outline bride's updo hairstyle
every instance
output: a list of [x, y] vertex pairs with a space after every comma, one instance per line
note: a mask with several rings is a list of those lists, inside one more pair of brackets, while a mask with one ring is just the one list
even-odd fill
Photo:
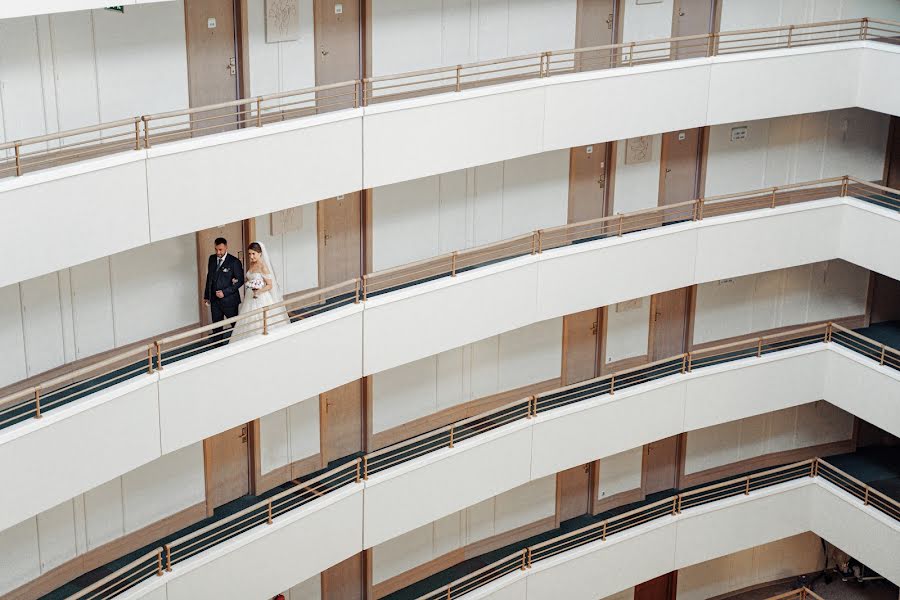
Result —
[[256, 252], [260, 254], [262, 254], [262, 249], [259, 243], [257, 242], [251, 242], [248, 247], [248, 251], [251, 250]]

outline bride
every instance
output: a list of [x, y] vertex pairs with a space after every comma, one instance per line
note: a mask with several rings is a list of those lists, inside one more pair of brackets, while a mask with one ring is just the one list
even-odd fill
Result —
[[[245, 271], [246, 287], [243, 301], [240, 306], [239, 317], [282, 301], [282, 295], [277, 281], [274, 275], [269, 257], [264, 244], [257, 242], [252, 242], [248, 247], [247, 255], [249, 263]], [[261, 311], [259, 314], [241, 319], [236, 323], [228, 342], [244, 338], [253, 333], [261, 333], [263, 329], [263, 316]], [[267, 329], [288, 323], [289, 319], [285, 307], [279, 307], [268, 312], [266, 319]]]

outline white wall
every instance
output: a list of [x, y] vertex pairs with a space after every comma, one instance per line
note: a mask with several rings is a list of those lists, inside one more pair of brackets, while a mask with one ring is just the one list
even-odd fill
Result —
[[414, 11], [402, 0], [383, 0], [373, 4], [372, 25], [372, 63], [374, 76], [453, 65], [557, 49], [573, 49], [575, 42], [576, 0], [528, 0], [513, 2], [502, 0], [455, 0], [451, 2], [432, 0], [417, 3]]
[[[194, 235], [185, 235], [92, 261], [0, 289], [0, 321], [4, 324], [2, 338], [6, 358], [0, 365], [0, 387], [38, 374], [54, 367], [199, 322], [199, 300], [197, 294], [197, 263]], [[55, 251], [66, 253], [66, 247], [56, 247]]]
[[285, 600], [321, 600], [322, 593], [321, 574], [317, 574], [284, 592]]
[[868, 291], [869, 270], [841, 260], [831, 260], [812, 264], [714, 281], [698, 285], [693, 342], [699, 344], [781, 327], [861, 315], [865, 314]]
[[373, 403], [373, 432], [377, 433], [466, 402], [532, 384], [560, 377], [562, 354], [562, 319], [557, 318], [531, 325], [377, 373], [372, 376]]
[[[849, 174], [864, 180], [882, 180], [889, 120], [888, 115], [857, 108], [852, 108], [769, 119], [716, 125], [710, 128], [706, 186], [706, 197]], [[746, 140], [730, 141], [732, 127], [748, 127]]]
[[601, 458], [599, 465], [599, 475], [595, 492], [598, 500], [603, 500], [617, 494], [641, 488], [643, 447], [639, 446], [634, 448]]
[[824, 401], [819, 401], [687, 432], [685, 474], [690, 474], [760, 456], [834, 442], [850, 440], [853, 436], [854, 416]]
[[277, 468], [317, 454], [320, 450], [319, 398], [315, 396], [260, 418], [260, 432], [261, 471], [264, 475]]
[[458, 250], [502, 240], [543, 228], [566, 223], [568, 212], [569, 176], [569, 150], [560, 150], [375, 188], [372, 199], [372, 240], [373, 266], [376, 271]]
[[301, 89], [315, 86], [315, 47], [313, 23], [313, 0], [298, 0], [300, 29], [297, 40], [266, 43], [265, 0], [249, 0], [247, 4], [250, 86], [250, 96], [257, 96]]
[[[255, 217], [257, 241], [264, 243], [273, 263], [273, 268], [283, 294], [298, 292], [318, 287], [318, 253], [317, 204], [308, 204], [303, 206]], [[286, 221], [296, 223], [295, 227], [280, 228], [277, 224]], [[273, 236], [273, 220], [276, 224], [275, 232]], [[288, 217], [285, 213], [292, 213]]]
[[756, 585], [818, 571], [825, 567], [820, 537], [808, 532], [693, 565], [679, 570], [677, 581], [677, 596], [679, 600], [703, 600]]
[[183, 2], [179, 0], [127, 7], [124, 13], [102, 9], [0, 20], [0, 103], [3, 125], [0, 129], [0, 141], [9, 141], [141, 115], [184, 108], [188, 105], [187, 60]]
[[556, 511], [556, 476], [548, 476], [525, 484], [396, 537], [373, 547], [373, 584], [378, 584], [455, 550], [496, 535], [504, 533], [554, 515]]
[[[790, 116], [716, 125], [710, 127], [705, 189], [706, 197], [851, 174], [861, 179], [876, 181], [882, 179], [889, 120], [888, 115], [858, 108], [851, 108]], [[651, 161], [634, 164], [625, 164], [626, 140], [620, 140], [617, 146], [613, 213], [628, 212], [658, 206], [662, 135], [651, 135]], [[748, 127], [746, 140], [730, 141], [732, 127]]]
[[650, 160], [634, 164], [626, 164], [625, 159], [628, 140], [621, 140], [616, 145], [616, 159], [613, 198], [613, 213], [625, 213], [658, 206], [662, 134], [648, 136], [650, 140], [651, 156]]
[[604, 360], [607, 364], [648, 354], [651, 301], [650, 295], [642, 297], [614, 304], [607, 307], [606, 318], [606, 337], [604, 347]]
[[893, 20], [900, 18], [900, 6], [893, 0], [765, 0], [751, 4], [737, 0], [722, 0], [721, 31], [770, 27], [774, 26], [866, 17]]
[[4, 568], [0, 574], [0, 593], [5, 593], [82, 554], [204, 501], [205, 487], [202, 443], [197, 443], [178, 451], [164, 456], [0, 532], [0, 553], [6, 557]]

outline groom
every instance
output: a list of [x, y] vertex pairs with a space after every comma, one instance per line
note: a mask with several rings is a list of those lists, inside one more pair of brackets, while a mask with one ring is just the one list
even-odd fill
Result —
[[[241, 299], [239, 291], [244, 282], [243, 268], [240, 260], [227, 252], [227, 239], [219, 237], [214, 240], [215, 254], [209, 257], [206, 284], [204, 290], [204, 301], [211, 311], [212, 322], [217, 322], [237, 316]], [[224, 329], [220, 327], [212, 330], [214, 336], [220, 336]]]

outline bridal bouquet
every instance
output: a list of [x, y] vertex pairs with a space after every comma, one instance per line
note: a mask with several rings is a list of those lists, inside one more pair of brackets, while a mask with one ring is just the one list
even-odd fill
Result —
[[262, 278], [253, 278], [248, 280], [246, 284], [247, 288], [254, 291], [258, 290], [264, 287], [265, 283]]

